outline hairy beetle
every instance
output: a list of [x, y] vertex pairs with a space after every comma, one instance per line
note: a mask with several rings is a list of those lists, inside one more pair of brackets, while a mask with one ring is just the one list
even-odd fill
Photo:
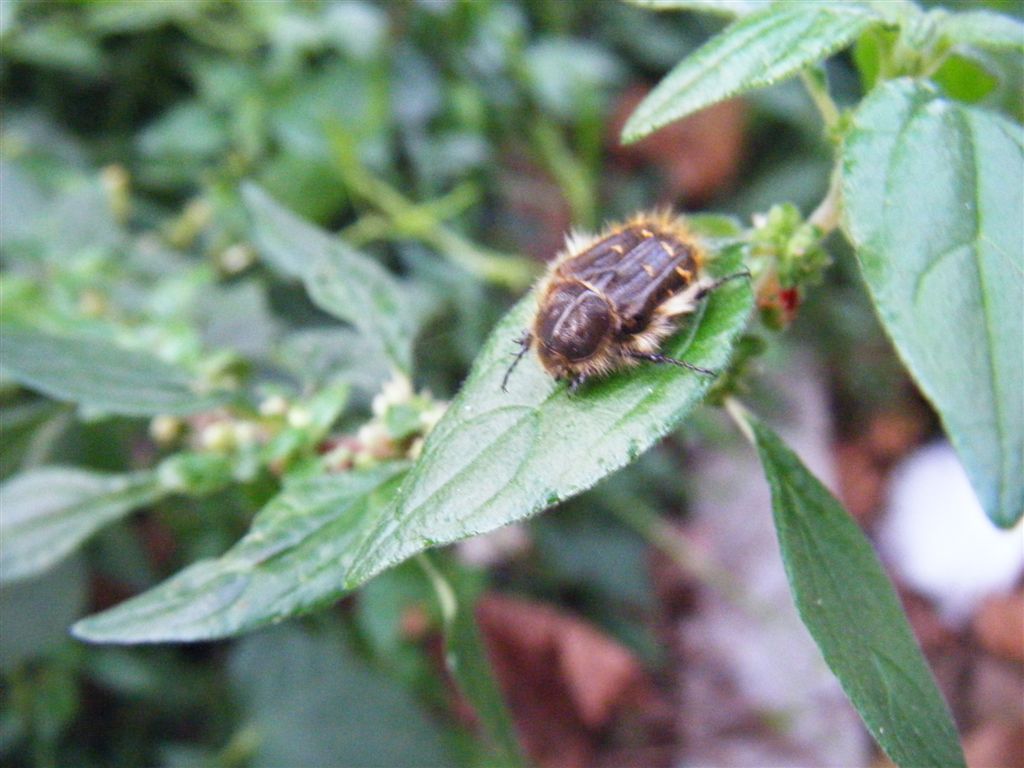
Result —
[[705, 254], [691, 233], [668, 212], [638, 214], [624, 223], [613, 225], [595, 237], [571, 235], [537, 287], [538, 303], [531, 327], [518, 341], [521, 347], [501, 382], [504, 391], [513, 370], [530, 348], [535, 348], [542, 367], [557, 380], [569, 380], [571, 393], [590, 377], [603, 375], [645, 361], [681, 366], [711, 376], [714, 372], [683, 360], [672, 359], [659, 352], [660, 345], [676, 328], [675, 318], [695, 310], [703, 297], [729, 279], [750, 275], [746, 271], [715, 280], [702, 275]]

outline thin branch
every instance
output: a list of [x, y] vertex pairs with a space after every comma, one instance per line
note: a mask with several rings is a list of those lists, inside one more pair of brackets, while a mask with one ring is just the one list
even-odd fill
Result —
[[727, 396], [724, 400], [724, 408], [746, 440], [752, 445], [756, 445], [755, 436], [747, 418], [749, 411], [739, 400], [732, 396]]
[[808, 222], [818, 228], [822, 233], [823, 237], [837, 228], [840, 222], [842, 207], [842, 176], [840, 167], [837, 163], [831, 175], [829, 188], [825, 196], [808, 218]]
[[434, 565], [426, 554], [421, 552], [414, 557], [424, 572], [432, 586], [437, 596], [443, 620], [445, 624], [450, 626], [454, 620], [458, 607], [458, 600], [450, 583]]
[[800, 74], [803, 84], [824, 122], [826, 135], [834, 141], [834, 133], [839, 124], [840, 116], [840, 110], [832, 98], [829, 91], [826, 71], [822, 65], [803, 69]]

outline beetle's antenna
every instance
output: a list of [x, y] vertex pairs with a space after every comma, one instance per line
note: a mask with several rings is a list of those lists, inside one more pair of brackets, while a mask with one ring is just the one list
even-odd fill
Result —
[[515, 358], [506, 371], [502, 380], [501, 389], [503, 392], [507, 392], [507, 384], [512, 372], [530, 348], [532, 344], [532, 335], [526, 330], [516, 341], [520, 346], [519, 351], [515, 354]]
[[750, 268], [744, 267], [741, 271], [716, 279], [699, 290], [693, 301], [699, 301], [718, 288], [731, 280], [744, 277], [750, 280], [751, 276]]
[[570, 397], [576, 394], [578, 390], [586, 381], [588, 377], [581, 374], [572, 378], [568, 387], [568, 393]]
[[680, 360], [656, 353], [641, 353], [633, 352], [628, 355], [634, 359], [648, 361], [656, 363], [666, 363], [686, 368], [705, 375], [714, 376], [719, 375], [716, 371], [698, 366], [683, 360]]

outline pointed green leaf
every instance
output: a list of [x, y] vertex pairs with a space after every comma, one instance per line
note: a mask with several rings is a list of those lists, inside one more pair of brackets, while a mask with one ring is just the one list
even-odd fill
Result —
[[768, 86], [797, 74], [802, 68], [816, 63], [850, 44], [867, 28], [878, 21], [877, 15], [862, 5], [806, 2], [789, 5], [772, 6], [736, 21], [676, 66], [640, 104], [625, 125], [622, 135], [624, 144], [633, 142], [676, 120], [718, 102], [748, 91]]
[[800, 615], [827, 662], [876, 741], [898, 765], [917, 768], [966, 765], [954, 723], [914, 637], [897, 596], [867, 538], [841, 505], [772, 431], [751, 418], [760, 457], [771, 488], [773, 514], [788, 581]]
[[931, 81], [939, 85], [943, 92], [955, 100], [967, 103], [976, 103], [982, 100], [998, 86], [998, 78], [981, 62], [970, 57], [955, 53], [948, 56], [940, 67], [931, 75]]
[[1024, 324], [1020, 321], [1024, 297], [1024, 239], [1020, 236], [1024, 214], [1024, 132], [1021, 127], [991, 113], [943, 99], [931, 86], [905, 79], [880, 85], [859, 107], [843, 150], [843, 187], [847, 233], [855, 245], [862, 272], [881, 320], [907, 367], [938, 412], [989, 517], [999, 525], [1012, 526], [1024, 512]]
[[[353, 565], [348, 584], [353, 587], [383, 569], [421, 550], [495, 529], [531, 515], [585, 489], [633, 459], [674, 428], [699, 403], [712, 383], [711, 377], [671, 366], [646, 365], [590, 382], [574, 396], [543, 371], [533, 356], [526, 356], [510, 378], [507, 393], [500, 387], [516, 346], [515, 342], [533, 314], [536, 298], [530, 294], [500, 322], [485, 345], [461, 391], [427, 441], [422, 454], [403, 488], [395, 511], [382, 519]], [[665, 345], [665, 353], [719, 371], [727, 366], [735, 339], [745, 326], [753, 302], [748, 282], [736, 279], [721, 287], [708, 301], [705, 313]], [[739, 269], [738, 253], [719, 259], [718, 269], [727, 273]]]
[[1024, 25], [1018, 19], [983, 9], [951, 14], [942, 20], [940, 27], [940, 33], [945, 39], [954, 44], [960, 43], [973, 45], [983, 49], [1009, 49], [1024, 50]]
[[477, 623], [474, 608], [481, 590], [470, 584], [466, 578], [448, 579], [441, 574], [426, 555], [421, 555], [418, 560], [435, 589], [443, 618], [446, 666], [462, 692], [476, 712], [483, 732], [493, 752], [492, 757], [495, 764], [509, 768], [523, 765], [523, 757], [512, 719], [488, 656], [486, 645]]
[[343, 582], [361, 538], [387, 512], [404, 465], [390, 464], [367, 470], [302, 479], [289, 484], [258, 513], [248, 534], [220, 558], [199, 561], [151, 590], [109, 610], [78, 622], [72, 630], [77, 637], [94, 642], [131, 643], [198, 640], [229, 636], [312, 609], [338, 598], [343, 592]]
[[[590, 486], [632, 459], [669, 431], [699, 402], [712, 383], [708, 377], [669, 366], [646, 366], [593, 382], [572, 398], [531, 360], [524, 360], [504, 394], [501, 381], [520, 332], [533, 309], [534, 296], [527, 297], [497, 326], [461, 393], [430, 438], [395, 507], [399, 466], [301, 480], [289, 486], [258, 515], [249, 534], [220, 559], [198, 562], [150, 592], [75, 625], [78, 637], [99, 642], [147, 642], [206, 639], [230, 635], [325, 604], [387, 567], [425, 549], [493, 529], [528, 516]], [[754, 303], [748, 283], [736, 280], [725, 285], [709, 299], [704, 314], [665, 345], [666, 352], [705, 367], [723, 369]], [[718, 271], [733, 272], [739, 267], [738, 251], [718, 259]]]
[[515, 728], [489, 658], [484, 640], [477, 624], [472, 602], [462, 601], [452, 621], [445, 625], [446, 659], [449, 670], [457, 682], [461, 691], [474, 708], [494, 751], [496, 764], [508, 768], [525, 765]]
[[88, 573], [83, 557], [70, 557], [58, 566], [36, 578], [0, 585], [0, 668], [6, 680], [11, 680], [27, 663], [47, 657], [62, 645], [68, 644], [67, 627], [81, 616], [88, 604]]
[[226, 399], [220, 394], [197, 392], [195, 383], [186, 372], [149, 355], [92, 338], [56, 336], [28, 329], [5, 327], [0, 331], [0, 374], [53, 398], [86, 406], [105, 413], [138, 416], [190, 413], [210, 409]]
[[302, 279], [312, 301], [323, 310], [350, 323], [368, 338], [378, 343], [396, 367], [406, 373], [411, 371], [413, 342], [416, 330], [410, 297], [404, 287], [379, 264], [335, 237], [299, 218], [278, 204], [256, 185], [246, 185], [243, 194], [253, 223], [255, 243], [262, 253], [281, 273]]
[[164, 494], [154, 472], [147, 471], [124, 475], [105, 475], [68, 467], [43, 467], [17, 475], [0, 485], [0, 583], [28, 577], [44, 571], [63, 559], [100, 528], [155, 500]]

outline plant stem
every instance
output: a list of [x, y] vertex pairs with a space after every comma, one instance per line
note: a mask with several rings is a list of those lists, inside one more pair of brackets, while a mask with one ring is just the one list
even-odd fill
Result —
[[840, 110], [832, 98], [828, 88], [827, 72], [822, 65], [803, 69], [800, 74], [801, 79], [806, 89], [823, 120], [826, 134], [833, 142], [837, 139], [834, 135], [839, 124], [840, 116]]
[[467, 271], [489, 282], [497, 284], [514, 291], [520, 291], [531, 285], [537, 274], [537, 270], [531, 262], [521, 257], [509, 255], [479, 246], [444, 226], [438, 225], [423, 237], [425, 241]]
[[476, 622], [473, 609], [474, 598], [464, 590], [457, 593], [459, 582], [453, 584], [437, 567], [427, 554], [420, 552], [415, 558], [430, 582], [437, 596], [442, 616], [446, 650], [445, 663], [454, 680], [476, 712], [484, 732], [489, 738], [495, 751], [492, 764], [504, 768], [523, 768], [524, 764], [512, 719], [494, 674], [483, 637]]
[[371, 242], [387, 239], [391, 231], [391, 224], [387, 218], [375, 213], [368, 213], [363, 215], [353, 223], [338, 232], [338, 236], [356, 248], [361, 248]]
[[229, 741], [215, 758], [215, 765], [225, 768], [240, 768], [248, 764], [257, 750], [262, 739], [259, 730], [252, 726], [245, 726], [234, 733]]
[[362, 244], [375, 239], [415, 239], [426, 243], [457, 265], [479, 278], [515, 291], [522, 291], [533, 281], [537, 271], [533, 263], [522, 257], [480, 247], [443, 225], [439, 219], [458, 213], [470, 198], [475, 199], [475, 191], [463, 185], [443, 197], [422, 204], [414, 203], [392, 186], [368, 172], [359, 160], [354, 148], [342, 133], [331, 137], [337, 166], [349, 190], [376, 209], [377, 214], [365, 216], [342, 233], [352, 237], [354, 242]]
[[747, 418], [749, 411], [738, 399], [731, 395], [724, 398], [723, 404], [725, 409], [747, 441], [752, 445], [756, 445], [755, 436]]
[[680, 572], [696, 579], [710, 587], [748, 615], [760, 615], [765, 612], [762, 607], [753, 603], [748, 593], [729, 571], [721, 566], [711, 557], [690, 544], [686, 539], [672, 530], [665, 520], [651, 511], [636, 505], [628, 506], [613, 504], [608, 507], [619, 520], [638, 533], [652, 546], [670, 559]]
[[829, 188], [825, 196], [808, 218], [807, 222], [818, 228], [822, 234], [822, 238], [837, 228], [840, 222], [842, 203], [842, 176], [840, 167], [837, 162], [831, 174]]
[[[827, 73], [823, 65], [805, 68], [800, 74], [802, 82], [823, 120], [826, 135], [834, 146], [840, 139], [839, 133], [841, 114], [829, 91]], [[821, 231], [824, 237], [838, 226], [841, 213], [841, 174], [837, 163], [833, 170], [828, 191], [823, 199], [808, 219], [809, 223], [815, 226]]]
[[454, 620], [458, 609], [458, 601], [455, 593], [450, 583], [434, 565], [426, 554], [421, 552], [415, 558], [418, 564], [424, 572], [436, 593], [443, 620], [446, 626], [450, 626]]
[[549, 121], [543, 121], [536, 124], [532, 133], [533, 143], [541, 159], [560, 187], [571, 208], [574, 220], [580, 227], [593, 228], [595, 224], [594, 196], [592, 190], [593, 184], [585, 166], [570, 149], [557, 127]]

